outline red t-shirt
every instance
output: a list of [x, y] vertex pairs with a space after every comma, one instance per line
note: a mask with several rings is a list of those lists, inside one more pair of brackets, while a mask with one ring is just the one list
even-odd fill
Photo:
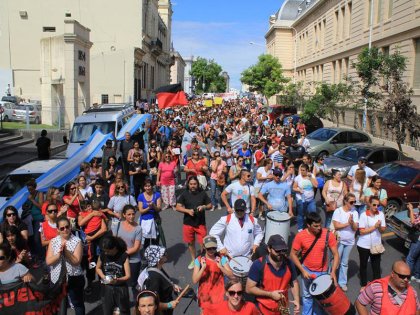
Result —
[[[92, 217], [84, 227], [84, 232], [87, 234], [89, 234], [96, 231], [100, 229], [102, 223], [102, 219], [105, 219], [105, 215], [103, 213], [101, 217], [96, 216]], [[91, 212], [83, 211], [78, 214], [83, 217], [83, 218], [89, 215], [90, 213]]]
[[[75, 198], [75, 199], [71, 205], [70, 204], [67, 213], [67, 217], [76, 219], [80, 211], [80, 203], [78, 198]], [[74, 197], [72, 196], [67, 195], [63, 196], [63, 198], [64, 201], [68, 200], [69, 201]]]
[[188, 177], [194, 175], [204, 175], [204, 173], [201, 168], [205, 166], [206, 166], [206, 161], [203, 159], [202, 159], [197, 162], [195, 162], [191, 160], [188, 161], [185, 166], [189, 169], [195, 169], [197, 173], [196, 174], [192, 173], [187, 173]]
[[177, 165], [176, 162], [172, 161], [169, 163], [163, 162], [159, 163], [158, 167], [160, 171], [160, 183], [163, 185], [175, 185], [175, 178], [174, 171]]
[[203, 315], [229, 315], [233, 314], [250, 315], [259, 315], [260, 313], [254, 303], [249, 302], [245, 302], [241, 309], [237, 311], [233, 310], [230, 309], [228, 305], [228, 301], [224, 301], [224, 302], [220, 304], [218, 308], [213, 310], [211, 313], [203, 313]]
[[[306, 258], [303, 264], [309, 269], [313, 271], [327, 271], [328, 256], [328, 252], [323, 266], [321, 268], [324, 251], [327, 233], [327, 229], [322, 228], [322, 235]], [[305, 229], [298, 233], [295, 237], [292, 244], [292, 248], [297, 251], [302, 251], [302, 256], [304, 255], [311, 245], [315, 238], [315, 235], [311, 234], [308, 230], [309, 229]], [[328, 244], [330, 248], [338, 245], [334, 234], [330, 232], [329, 237]]]

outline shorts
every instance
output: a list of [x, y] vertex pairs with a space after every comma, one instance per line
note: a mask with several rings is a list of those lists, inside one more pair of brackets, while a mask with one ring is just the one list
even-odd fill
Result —
[[183, 239], [185, 243], [193, 243], [195, 240], [195, 236], [197, 233], [197, 240], [199, 244], [203, 244], [203, 239], [207, 234], [207, 229], [205, 225], [200, 225], [197, 227], [190, 226], [184, 224], [183, 227]]

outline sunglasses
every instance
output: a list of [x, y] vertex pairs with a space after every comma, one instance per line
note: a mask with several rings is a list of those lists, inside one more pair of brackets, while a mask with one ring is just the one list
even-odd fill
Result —
[[378, 207], [380, 205], [378, 204], [371, 204], [372, 207]]
[[2, 261], [6, 260], [6, 256], [0, 256], [0, 261]]
[[125, 187], [123, 186], [119, 186], [115, 188], [119, 189], [125, 189]]
[[219, 155], [215, 155], [216, 158], [221, 156]]
[[75, 187], [71, 187], [70, 190], [75, 190], [77, 188]]
[[355, 201], [349, 201], [350, 206], [351, 205], [355, 204]]
[[410, 279], [411, 275], [406, 275], [400, 274], [396, 272], [393, 270], [392, 269], [393, 273], [395, 273], [400, 279], [405, 280], [406, 280]]
[[211, 248], [206, 248], [207, 251], [215, 251], [218, 249], [215, 247], [209, 247]]
[[6, 217], [10, 217], [15, 216], [17, 215], [14, 213], [8, 213], [7, 212]]
[[287, 254], [287, 250], [273, 250], [277, 253], [275, 254]]
[[47, 210], [47, 213], [51, 214], [52, 213], [58, 213], [58, 210], [57, 209], [53, 209], [51, 210]]
[[63, 231], [71, 229], [70, 228], [70, 226], [68, 225], [64, 226], [57, 228], [60, 230], [58, 231]]
[[237, 296], [242, 296], [243, 292], [244, 291], [236, 291], [230, 290], [232, 291], [228, 291], [229, 296], [234, 297], [232, 296], [239, 295]]

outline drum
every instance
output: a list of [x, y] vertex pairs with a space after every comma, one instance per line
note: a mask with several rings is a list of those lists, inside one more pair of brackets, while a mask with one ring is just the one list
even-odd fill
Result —
[[265, 242], [268, 242], [269, 238], [273, 235], [278, 234], [282, 236], [286, 243], [288, 243], [288, 239], [290, 234], [290, 220], [291, 218], [289, 214], [285, 212], [275, 211], [269, 211], [266, 216], [267, 219], [265, 229]]
[[229, 265], [232, 270], [233, 274], [241, 280], [243, 287], [244, 288], [245, 288], [247, 277], [252, 264], [252, 260], [250, 258], [243, 256], [235, 256], [237, 257], [233, 257], [229, 262]]
[[335, 286], [329, 274], [325, 274], [317, 277], [311, 284], [309, 288], [309, 292], [318, 303], [328, 314], [333, 315], [352, 315], [356, 314], [354, 306], [350, 302], [348, 298], [341, 288]]

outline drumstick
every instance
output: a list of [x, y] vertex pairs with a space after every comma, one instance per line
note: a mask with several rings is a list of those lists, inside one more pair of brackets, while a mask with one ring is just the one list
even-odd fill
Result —
[[188, 291], [190, 287], [189, 283], [182, 291], [178, 296], [175, 301], [178, 302], [179, 302], [179, 301], [186, 293]]
[[243, 267], [243, 265], [233, 258], [229, 256], [230, 259], [234, 262], [242, 267]]

